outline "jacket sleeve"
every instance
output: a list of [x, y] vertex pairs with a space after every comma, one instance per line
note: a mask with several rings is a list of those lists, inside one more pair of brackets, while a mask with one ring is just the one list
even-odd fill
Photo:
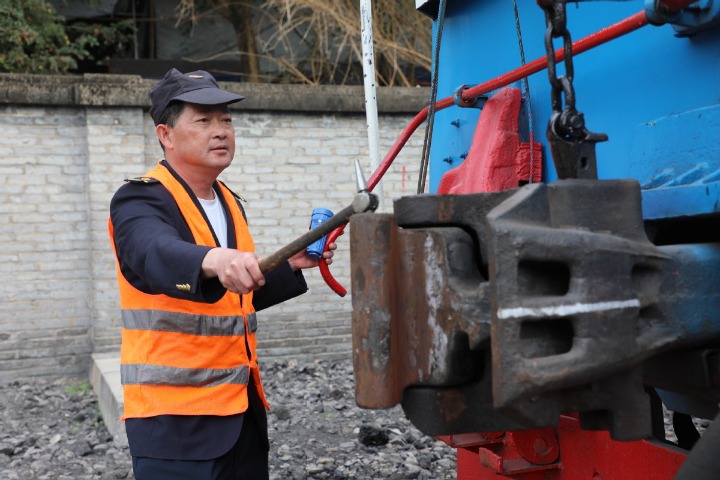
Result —
[[[211, 247], [195, 245], [175, 201], [160, 183], [139, 184], [128, 183], [117, 191], [111, 202], [110, 215], [114, 231], [113, 238], [122, 273], [133, 286], [148, 293], [161, 293], [177, 298], [207, 302], [217, 301], [225, 293], [217, 279], [203, 280], [201, 267], [203, 259]], [[181, 232], [183, 226], [187, 232]]]
[[285, 262], [265, 275], [266, 283], [263, 287], [254, 292], [253, 297], [253, 305], [257, 311], [267, 308], [303, 294], [308, 290], [307, 284], [301, 271], [292, 272], [289, 263]]

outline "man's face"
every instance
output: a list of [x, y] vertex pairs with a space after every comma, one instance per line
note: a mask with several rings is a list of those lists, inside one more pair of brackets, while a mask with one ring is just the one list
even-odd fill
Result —
[[231, 164], [235, 149], [235, 139], [232, 118], [226, 105], [209, 105], [186, 104], [174, 127], [167, 127], [167, 137], [171, 143], [166, 144], [166, 154], [173, 163], [180, 163], [184, 166], [201, 170], [207, 170], [217, 175]]

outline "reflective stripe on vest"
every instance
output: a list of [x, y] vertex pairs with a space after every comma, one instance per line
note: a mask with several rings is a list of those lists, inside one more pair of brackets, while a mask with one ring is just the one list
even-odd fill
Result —
[[[257, 385], [261, 400], [267, 406], [262, 388], [256, 358], [249, 359], [246, 344], [253, 353], [258, 345], [255, 336], [257, 321], [252, 302], [252, 292], [242, 296], [228, 291], [220, 300], [212, 304], [183, 300], [160, 294], [147, 294], [134, 288], [122, 275], [118, 262], [118, 277], [122, 316], [121, 373], [124, 395], [125, 418], [147, 417], [166, 414], [189, 415], [230, 415], [244, 412], [248, 408], [247, 385], [250, 380]], [[162, 164], [145, 175], [161, 182], [177, 203], [197, 245], [217, 247], [210, 227], [184, 187]], [[231, 192], [218, 181], [216, 187], [225, 200], [234, 225], [237, 250], [254, 252], [254, 246], [241, 210]], [[111, 240], [114, 226], [110, 223]]]
[[247, 366], [225, 369], [184, 369], [153, 365], [133, 364], [123, 364], [121, 368], [121, 375], [126, 385], [146, 385], [186, 387], [210, 387], [226, 384], [247, 385], [249, 378], [249, 370]]
[[[129, 330], [149, 330], [181, 333], [190, 335], [211, 336], [245, 335], [245, 326], [242, 315], [236, 316], [214, 316], [142, 309], [137, 310], [121, 310], [123, 328]], [[257, 326], [256, 313], [250, 313], [247, 317], [250, 332], [255, 333]]]

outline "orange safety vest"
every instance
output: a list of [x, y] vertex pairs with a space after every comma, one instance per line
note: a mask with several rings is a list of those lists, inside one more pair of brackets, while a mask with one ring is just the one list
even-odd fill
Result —
[[[134, 288], [122, 275], [118, 259], [117, 268], [122, 321], [121, 366], [121, 379], [124, 395], [124, 418], [142, 418], [165, 414], [186, 415], [230, 415], [244, 412], [248, 407], [247, 385], [250, 380], [254, 381], [263, 404], [268, 407], [261, 384], [257, 357], [249, 358], [246, 343], [254, 353], [257, 343], [255, 335], [257, 324], [251, 292], [242, 296], [228, 291], [217, 303], [204, 303], [174, 298], [166, 295], [145, 293]], [[159, 165], [145, 176], [158, 180], [171, 193], [192, 233], [196, 244], [216, 247], [211, 229], [185, 189], [164, 166]], [[234, 223], [238, 251], [254, 251], [254, 245], [245, 220], [234, 196], [225, 186], [218, 182]], [[114, 247], [112, 221], [109, 225], [111, 241]]]

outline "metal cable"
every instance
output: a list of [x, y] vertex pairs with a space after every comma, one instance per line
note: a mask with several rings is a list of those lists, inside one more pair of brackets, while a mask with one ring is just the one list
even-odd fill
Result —
[[431, 84], [431, 98], [428, 107], [428, 118], [426, 126], [418, 183], [417, 193], [421, 195], [425, 190], [429, 161], [430, 149], [434, 124], [438, 84], [438, 77], [440, 54], [440, 48], [445, 15], [446, 0], [440, 0], [439, 4], [438, 21], [438, 28], [434, 55], [433, 70]]
[[[533, 183], [534, 161], [534, 150], [533, 146], [534, 142], [534, 129], [531, 98], [530, 93], [529, 80], [527, 76], [523, 78], [524, 95], [527, 105], [528, 122], [530, 151], [529, 150], [530, 159], [528, 183]], [[513, 4], [515, 21], [518, 41], [521, 61], [521, 65], [525, 67], [526, 61], [525, 56], [518, 8], [516, 0], [513, 0]]]

